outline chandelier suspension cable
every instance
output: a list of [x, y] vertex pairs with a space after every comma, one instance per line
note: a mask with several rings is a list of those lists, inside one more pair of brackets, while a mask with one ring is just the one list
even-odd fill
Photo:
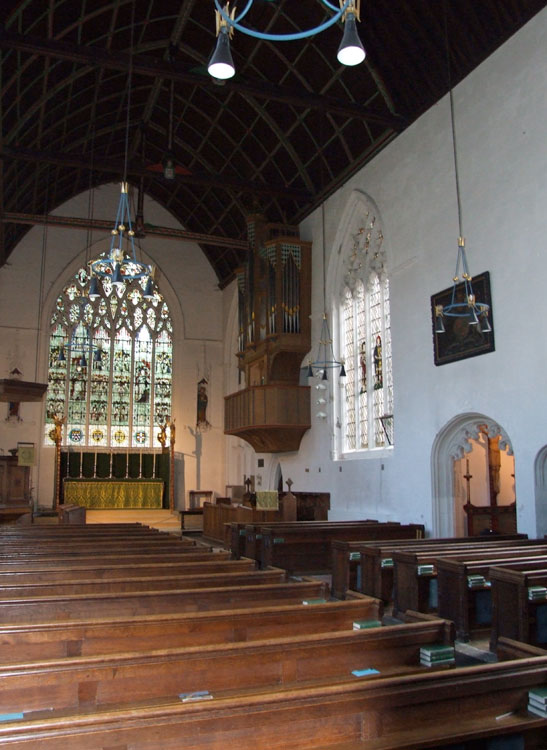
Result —
[[[135, 0], [133, 0], [131, 6], [130, 35], [130, 47], [127, 89], [127, 103], [124, 148], [124, 161], [123, 178], [115, 225], [111, 233], [110, 253], [107, 258], [101, 258], [91, 263], [91, 269], [94, 274], [101, 277], [110, 277], [113, 286], [122, 287], [126, 282], [150, 277], [151, 269], [149, 265], [137, 260], [134, 239], [135, 232], [132, 226], [128, 196], [128, 184], [127, 179], [128, 173], [131, 94], [133, 75], [133, 60], [135, 13]], [[124, 253], [124, 234], [129, 253]]]
[[448, 10], [446, 0], [443, 4], [444, 16], [444, 33], [447, 73], [447, 80], [449, 92], [450, 118], [458, 219], [458, 248], [455, 272], [453, 278], [451, 299], [448, 305], [437, 305], [435, 309], [435, 332], [441, 334], [446, 332], [444, 321], [444, 317], [466, 319], [469, 325], [478, 326], [483, 334], [492, 331], [488, 316], [490, 308], [488, 304], [476, 300], [468, 265], [465, 247], [465, 239], [463, 235], [462, 206], [458, 162], [458, 156], [455, 120], [455, 112], [450, 59], [450, 47], [448, 31]]
[[45, 220], [42, 236], [41, 259], [38, 304], [37, 330], [36, 335], [35, 358], [35, 369], [34, 380], [38, 381], [39, 349], [40, 332], [42, 327], [43, 313], [43, 304], [44, 282], [47, 252], [49, 199], [49, 184], [50, 186], [49, 176], [50, 166], [48, 165], [46, 169], [46, 177], [44, 216]]
[[[321, 255], [322, 263], [322, 283], [323, 309], [322, 322], [318, 345], [315, 360], [308, 362], [307, 374], [308, 378], [320, 375], [323, 381], [328, 380], [328, 369], [339, 369], [339, 376], [343, 379], [346, 375], [344, 363], [335, 358], [333, 347], [333, 342], [328, 323], [326, 285], [326, 242], [325, 219], [325, 198], [321, 204], [321, 233], [322, 251]], [[321, 165], [321, 187], [323, 187], [324, 181], [324, 162], [322, 158]], [[322, 121], [321, 128], [321, 143], [325, 143], [324, 132], [324, 121]]]
[[127, 90], [127, 99], [126, 122], [125, 132], [124, 153], [124, 161], [123, 182], [127, 184], [128, 170], [129, 138], [130, 124], [131, 92], [132, 87], [133, 71], [134, 39], [135, 13], [135, 0], [133, 0], [131, 4], [130, 35], [129, 65], [128, 69]]

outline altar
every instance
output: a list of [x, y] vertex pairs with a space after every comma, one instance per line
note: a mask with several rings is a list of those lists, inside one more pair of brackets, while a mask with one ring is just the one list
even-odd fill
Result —
[[77, 505], [91, 509], [161, 509], [162, 505], [164, 489], [164, 481], [160, 479], [145, 479], [141, 478], [133, 479], [87, 478], [64, 478], [63, 483], [64, 504]]

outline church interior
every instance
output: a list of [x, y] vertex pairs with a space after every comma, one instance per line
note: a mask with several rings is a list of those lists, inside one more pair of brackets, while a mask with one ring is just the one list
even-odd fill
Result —
[[547, 189], [544, 126], [547, 116], [547, 4], [542, 0], [234, 0], [95, 0], [4, 0], [0, 12], [0, 681], [0, 746], [118, 750], [246, 748], [532, 750], [547, 748], [547, 449], [547, 404], [541, 402], [547, 353], [535, 338], [543, 318]]

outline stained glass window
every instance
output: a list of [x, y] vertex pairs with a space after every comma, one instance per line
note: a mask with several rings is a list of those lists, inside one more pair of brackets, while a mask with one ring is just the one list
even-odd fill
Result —
[[85, 268], [80, 268], [58, 297], [51, 320], [49, 351], [48, 389], [46, 399], [45, 444], [53, 444], [50, 434], [55, 415], [66, 417], [62, 442], [69, 445], [91, 447], [161, 447], [157, 438], [158, 428], [171, 414], [172, 360], [172, 324], [168, 306], [157, 289], [152, 300], [144, 299], [143, 292], [147, 280], [125, 281], [124, 285], [113, 287], [109, 278], [99, 279], [99, 298], [91, 302], [88, 296], [90, 276]]
[[351, 451], [392, 446], [393, 389], [391, 359], [391, 338], [389, 314], [389, 284], [387, 279], [381, 280], [376, 274], [369, 280], [368, 289], [361, 280], [356, 285], [353, 292], [346, 288], [344, 294], [341, 319], [345, 366], [347, 376], [343, 395], [344, 451]]
[[341, 392], [339, 407], [339, 421], [341, 429], [340, 452], [345, 453], [389, 447], [393, 444], [393, 386], [389, 294], [389, 283], [385, 270], [385, 260], [382, 248], [383, 235], [373, 212], [369, 211], [362, 226], [353, 236], [344, 261], [344, 270], [338, 318], [340, 327], [339, 335], [341, 355], [345, 362], [346, 382]]

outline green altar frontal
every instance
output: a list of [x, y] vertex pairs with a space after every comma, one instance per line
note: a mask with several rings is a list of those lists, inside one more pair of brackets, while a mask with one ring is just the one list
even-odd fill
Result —
[[64, 498], [64, 503], [77, 505], [92, 509], [161, 509], [165, 482], [161, 479], [136, 479], [82, 478], [78, 479], [66, 478], [63, 480]]

